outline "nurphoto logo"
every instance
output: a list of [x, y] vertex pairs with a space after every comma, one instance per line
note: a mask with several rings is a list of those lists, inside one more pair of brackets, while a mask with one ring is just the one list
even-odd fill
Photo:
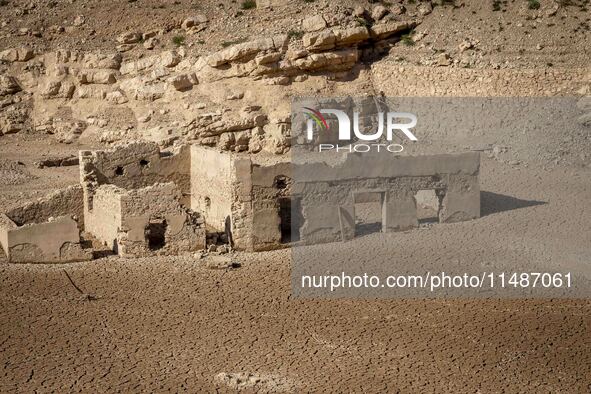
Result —
[[[396, 132], [400, 132], [407, 139], [414, 142], [419, 141], [411, 130], [417, 125], [417, 115], [406, 112], [377, 112], [377, 129], [372, 132], [362, 131], [360, 124], [361, 114], [357, 111], [353, 112], [353, 122], [351, 122], [350, 117], [345, 111], [337, 109], [322, 109], [318, 110], [308, 107], [304, 107], [304, 113], [307, 117], [306, 126], [306, 137], [308, 141], [313, 141], [315, 128], [318, 132], [328, 132], [331, 128], [324, 114], [335, 116], [338, 123], [338, 137], [339, 143], [319, 143], [318, 152], [333, 150], [339, 151], [360, 152], [378, 151], [386, 150], [392, 153], [398, 153], [403, 151], [404, 147], [400, 144], [392, 142]], [[378, 141], [384, 141], [384, 128], [386, 144]], [[366, 141], [360, 143], [356, 141]], [[370, 141], [374, 143], [365, 143]]]

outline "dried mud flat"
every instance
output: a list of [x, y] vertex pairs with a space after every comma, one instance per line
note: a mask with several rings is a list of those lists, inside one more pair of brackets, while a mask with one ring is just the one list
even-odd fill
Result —
[[[290, 298], [290, 255], [288, 250], [233, 256], [242, 266], [230, 271], [206, 269], [206, 260], [191, 255], [130, 260], [112, 257], [85, 263], [58, 265], [7, 265], [3, 259], [0, 269], [0, 364], [0, 392], [202, 391], [291, 392], [588, 392], [591, 381], [591, 306], [588, 300], [303, 300]], [[589, 258], [589, 212], [585, 205], [590, 199], [589, 170], [560, 166], [549, 169], [514, 166], [483, 157], [481, 190], [495, 192], [483, 195], [482, 219], [387, 235], [393, 244], [407, 245], [411, 238], [428, 246], [418, 249], [393, 248], [392, 259], [409, 258], [419, 261], [440, 256], [452, 259], [504, 259], [517, 263], [523, 259], [541, 259], [561, 263], [578, 262]], [[3, 207], [19, 193], [26, 195], [57, 181], [76, 183], [77, 167], [43, 170], [51, 174], [22, 185], [6, 185], [1, 194]], [[353, 240], [354, 247], [373, 247], [384, 242], [383, 237], [370, 235]], [[96, 301], [85, 298], [68, 282], [64, 269], [83, 292], [96, 296]], [[31, 148], [30, 153], [19, 153], [26, 164], [43, 151]]]
[[[369, 95], [431, 97], [436, 96], [479, 97], [588, 96], [591, 91], [589, 15], [588, 1], [383, 1], [313, 1], [261, 0], [254, 9], [249, 2], [122, 0], [0, 1], [0, 212], [80, 181], [78, 166], [37, 168], [34, 162], [53, 157], [70, 157], [82, 149], [101, 149], [118, 142], [155, 138], [166, 147], [175, 141], [208, 144], [221, 149], [286, 154], [288, 145], [285, 126], [291, 97]], [[208, 269], [208, 260], [191, 255], [134, 259], [110, 257], [83, 263], [45, 265], [9, 264], [0, 250], [0, 392], [328, 392], [591, 393], [591, 303], [586, 299], [302, 300], [291, 297], [290, 250], [252, 254], [238, 253], [231, 257], [241, 266], [232, 270]], [[531, 133], [449, 132], [437, 129], [420, 137], [426, 153], [456, 152], [484, 145], [481, 170], [482, 218], [468, 222], [436, 225], [407, 232], [362, 236], [341, 246], [346, 252], [389, 247], [393, 261], [421, 264], [429, 260], [503, 262], [517, 267], [529, 260], [562, 267], [588, 264], [591, 256], [591, 176], [589, 135], [535, 129]], [[380, 31], [399, 32], [386, 40], [356, 43], [359, 28], [374, 26]], [[343, 48], [314, 48], [311, 41], [335, 32], [348, 37]], [[270, 74], [251, 74], [263, 60], [275, 62]], [[270, 49], [267, 38], [283, 36], [284, 47]], [[400, 21], [420, 21], [413, 30], [397, 31]], [[589, 99], [581, 107], [581, 121], [589, 126]], [[318, 259], [331, 258], [331, 248], [318, 247]], [[263, 127], [253, 119], [266, 119]]]

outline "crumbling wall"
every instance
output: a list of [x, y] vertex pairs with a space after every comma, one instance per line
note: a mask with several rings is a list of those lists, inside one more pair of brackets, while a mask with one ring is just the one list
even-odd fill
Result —
[[95, 238], [116, 252], [119, 250], [117, 241], [119, 229], [122, 225], [121, 208], [121, 195], [126, 191], [114, 185], [101, 185], [94, 191], [92, 208], [85, 213], [85, 221], [86, 231], [93, 235]]
[[203, 217], [184, 208], [180, 202], [182, 194], [173, 182], [164, 184], [157, 184], [140, 189], [131, 190], [121, 195], [121, 226], [118, 237], [119, 253], [123, 256], [144, 256], [158, 253], [175, 254], [179, 252], [200, 250], [205, 248], [205, 229]]
[[252, 169], [252, 225], [250, 230], [252, 234], [251, 248], [258, 251], [271, 249], [279, 247], [285, 241], [282, 236], [281, 226], [282, 228], [281, 205], [282, 199], [291, 199], [291, 188], [292, 184], [291, 175], [291, 164], [287, 162], [266, 166], [254, 165]]
[[404, 230], [418, 226], [417, 205], [414, 197], [419, 190], [433, 189], [443, 196], [439, 219], [441, 223], [473, 219], [480, 217], [480, 190], [478, 180], [480, 159], [477, 151], [463, 154], [405, 157], [399, 156], [350, 154], [345, 162], [335, 166], [318, 163], [303, 164], [296, 167], [296, 189], [292, 192], [301, 199], [302, 213], [305, 219], [300, 235], [304, 243], [332, 242], [349, 239], [355, 236], [355, 194], [378, 193], [383, 196], [383, 210], [382, 227], [384, 231]]
[[[89, 211], [87, 219], [89, 232], [106, 245], [122, 256], [129, 256], [138, 257], [152, 255], [156, 253], [175, 254], [185, 251], [201, 250], [205, 248], [205, 229], [203, 217], [185, 208], [181, 203], [182, 194], [179, 188], [173, 183], [151, 185], [145, 188], [126, 190], [114, 185], [102, 185], [96, 189], [93, 201], [93, 209]], [[155, 245], [151, 243], [155, 236], [153, 232], [159, 225], [162, 229], [161, 238], [161, 244]]]
[[[441, 223], [473, 219], [480, 216], [480, 190], [478, 181], [480, 158], [478, 152], [427, 156], [397, 156], [389, 154], [349, 154], [345, 160], [332, 165], [322, 162], [306, 162], [296, 163], [277, 161], [254, 163], [249, 156], [225, 153], [194, 145], [191, 158], [192, 202], [193, 209], [203, 212], [217, 230], [228, 232], [234, 248], [252, 251], [266, 250], [281, 247], [295, 240], [310, 244], [346, 240], [355, 237], [355, 196], [359, 195], [361, 200], [371, 198], [382, 204], [382, 231], [398, 231], [419, 226], [416, 196], [420, 190], [431, 190], [442, 205], [435, 210]], [[299, 221], [296, 226], [289, 227], [295, 220]]]
[[[187, 146], [174, 153], [162, 153], [156, 143], [140, 141], [121, 145], [109, 150], [99, 151], [80, 151], [80, 172], [81, 181], [84, 192], [84, 206], [86, 226], [101, 234], [102, 230], [101, 215], [93, 214], [95, 194], [101, 185], [113, 185], [125, 190], [138, 189], [162, 182], [174, 182], [181, 192], [181, 203], [188, 206], [190, 202], [190, 151]], [[91, 222], [98, 219], [97, 223]], [[110, 231], [108, 238], [112, 235]]]
[[236, 180], [236, 175], [234, 169], [234, 156], [229, 153], [224, 153], [196, 145], [191, 145], [191, 209], [204, 214], [207, 219], [207, 225], [216, 231], [225, 231], [232, 212], [232, 205], [234, 198], [234, 184]]
[[82, 248], [80, 235], [82, 219], [82, 188], [78, 186], [74, 186], [58, 191], [38, 200], [13, 209], [5, 214], [0, 214], [0, 242], [9, 262], [20, 263], [49, 263], [88, 260], [92, 258], [92, 250]]
[[54, 217], [64, 215], [73, 215], [82, 227], [83, 223], [83, 191], [81, 185], [74, 185], [61, 190], [56, 191], [36, 201], [30, 202], [6, 212], [6, 215], [15, 223], [19, 226], [32, 223], [41, 223], [47, 221], [50, 217]]

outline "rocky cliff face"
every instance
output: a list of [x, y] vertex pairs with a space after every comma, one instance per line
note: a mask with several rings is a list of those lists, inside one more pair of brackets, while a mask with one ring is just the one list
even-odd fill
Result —
[[[483, 10], [482, 2], [421, 2], [401, 1], [379, 4], [344, 2], [333, 4], [317, 2], [297, 6], [285, 1], [258, 1], [253, 9], [243, 2], [234, 6], [203, 3], [201, 10], [180, 8], [166, 23], [158, 19], [166, 10], [153, 6], [154, 19], [148, 24], [146, 8], [118, 5], [122, 13], [137, 18], [137, 27], [126, 17], [114, 24], [114, 15], [104, 15], [112, 4], [105, 2], [100, 10], [89, 0], [68, 8], [57, 2], [20, 5], [13, 1], [0, 8], [30, 27], [16, 30], [16, 22], [5, 20], [0, 30], [10, 46], [0, 51], [0, 134], [31, 132], [51, 135], [59, 142], [109, 143], [140, 139], [156, 141], [165, 146], [178, 141], [190, 141], [227, 150], [282, 154], [289, 150], [291, 97], [366, 95], [413, 96], [453, 95], [457, 96], [570, 95], [588, 94], [591, 72], [581, 57], [589, 43], [584, 4], [552, 3], [532, 10], [527, 6], [497, 4]], [[551, 33], [557, 18], [572, 29], [571, 37], [582, 35], [577, 47], [564, 36], [565, 42], [555, 42]], [[519, 33], [524, 42], [535, 36], [546, 40], [533, 47], [526, 41], [523, 48], [514, 50]], [[48, 23], [61, 14], [71, 25], [54, 27]], [[485, 14], [498, 18], [492, 27], [481, 16]], [[107, 25], [90, 16], [102, 12]], [[460, 20], [470, 21], [465, 27], [455, 28]], [[39, 27], [34, 15], [44, 15]], [[487, 31], [492, 28], [497, 32], [491, 37]], [[178, 7], [189, 6], [179, 0]]]

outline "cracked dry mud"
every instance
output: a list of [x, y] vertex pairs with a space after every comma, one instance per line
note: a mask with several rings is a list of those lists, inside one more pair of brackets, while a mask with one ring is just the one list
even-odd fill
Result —
[[[86, 0], [0, 0], [0, 213], [80, 181], [78, 167], [35, 167], [39, 160], [77, 155], [79, 150], [110, 148], [110, 144], [148, 138], [165, 147], [183, 142], [206, 144], [230, 151], [247, 149], [255, 155], [288, 153], [287, 124], [292, 96], [338, 97], [347, 95], [513, 97], [589, 96], [591, 92], [589, 1], [542, 1], [536, 10], [525, 0], [507, 2], [477, 0], [437, 1], [310, 1], [260, 0], [255, 9], [242, 9], [242, 1]], [[290, 250], [232, 255], [238, 269], [209, 269], [208, 260], [189, 255], [132, 259], [110, 257], [82, 263], [42, 265], [8, 263], [0, 252], [0, 392], [328, 392], [589, 393], [591, 389], [591, 303], [587, 299], [485, 300], [459, 299], [417, 300], [303, 300], [290, 297]], [[432, 260], [500, 262], [517, 266], [528, 260], [563, 266], [588, 263], [591, 255], [591, 209], [590, 135], [553, 130], [500, 134], [487, 129], [481, 133], [440, 130], [421, 136], [423, 154], [456, 152], [484, 145], [481, 168], [482, 218], [469, 222], [435, 225], [406, 232], [364, 235], [342, 246], [347, 250], [386, 248], [395, 261], [421, 264]], [[360, 27], [374, 24], [378, 31], [415, 18], [419, 24], [387, 39], [356, 42]], [[347, 39], [337, 48], [317, 50], [309, 39], [334, 30]], [[581, 120], [589, 126], [589, 98], [579, 101]], [[375, 8], [384, 5], [390, 13], [374, 20]], [[265, 40], [274, 37], [286, 40], [280, 49]], [[319, 259], [331, 257], [330, 248], [319, 247]], [[419, 12], [426, 2], [434, 5], [430, 12]], [[323, 17], [319, 29], [307, 25]], [[64, 276], [65, 268], [79, 290]]]
[[[207, 269], [206, 260], [188, 256], [135, 259], [108, 258], [91, 262], [63, 265], [0, 265], [0, 331], [3, 335], [0, 345], [0, 391], [7, 392], [187, 391], [304, 392], [334, 391], [347, 392], [588, 392], [591, 373], [591, 307], [588, 300], [303, 300], [290, 298], [290, 251], [234, 255], [243, 266], [231, 271]], [[501, 259], [518, 264], [523, 259], [544, 259], [564, 263], [584, 261], [589, 254], [589, 212], [585, 204], [591, 197], [587, 171], [566, 167], [549, 169], [515, 167], [483, 156], [481, 177], [483, 190], [544, 204], [516, 204], [514, 200], [483, 196], [483, 218], [470, 222], [437, 225], [425, 230], [389, 234], [386, 241], [378, 233], [353, 240], [355, 248], [383, 246], [384, 242], [392, 242], [392, 259], [414, 259], [417, 263], [429, 259]], [[76, 182], [76, 167], [52, 169], [63, 182]], [[23, 191], [20, 185], [6, 186], [1, 195], [2, 206], [10, 205], [11, 196]], [[65, 267], [80, 290], [100, 297], [94, 301], [84, 300], [63, 274]], [[29, 184], [29, 192], [54, 182], [54, 178], [40, 178]], [[457, 251], [463, 243], [471, 246], [460, 256]]]

